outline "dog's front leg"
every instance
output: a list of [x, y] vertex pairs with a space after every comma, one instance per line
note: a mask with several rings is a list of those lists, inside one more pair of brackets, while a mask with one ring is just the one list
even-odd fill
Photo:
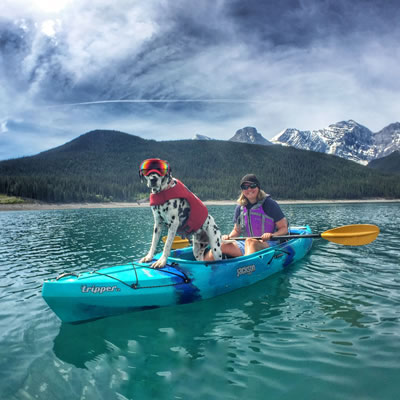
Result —
[[204, 261], [204, 252], [208, 245], [208, 238], [204, 237], [204, 232], [202, 232], [193, 235], [193, 254], [195, 258], [196, 261]]
[[207, 220], [205, 224], [205, 229], [207, 233], [209, 240], [210, 247], [212, 251], [214, 258], [214, 260], [221, 260], [222, 258], [222, 254], [221, 245], [222, 241], [221, 237], [221, 233], [218, 227], [215, 222], [214, 218], [210, 215], [209, 215]]
[[160, 239], [162, 227], [161, 222], [161, 220], [155, 212], [154, 214], [154, 225], [152, 241], [150, 249], [147, 255], [140, 260], [139, 262], [141, 263], [145, 263], [149, 262], [153, 259], [156, 248], [158, 243]]
[[168, 257], [169, 257], [174, 239], [179, 225], [179, 220], [176, 216], [169, 225], [167, 239], [165, 243], [162, 255], [156, 262], [152, 264], [152, 268], [161, 268], [165, 266], [167, 262]]

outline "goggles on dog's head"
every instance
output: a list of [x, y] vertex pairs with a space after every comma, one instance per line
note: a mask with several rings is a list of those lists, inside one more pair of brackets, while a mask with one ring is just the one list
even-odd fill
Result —
[[161, 176], [163, 176], [167, 175], [170, 171], [170, 167], [168, 162], [167, 161], [155, 158], [150, 158], [152, 159], [147, 159], [142, 162], [139, 169], [139, 175], [143, 176], [147, 176], [151, 173], [154, 172]]

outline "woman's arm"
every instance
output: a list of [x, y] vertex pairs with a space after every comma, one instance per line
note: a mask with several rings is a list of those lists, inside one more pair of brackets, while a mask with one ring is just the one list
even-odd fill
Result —
[[265, 241], [270, 240], [272, 236], [279, 236], [284, 235], [288, 233], [288, 226], [286, 218], [282, 218], [282, 219], [276, 222], [276, 226], [277, 230], [273, 233], [264, 233], [261, 237], [263, 241]]
[[222, 235], [222, 239], [224, 240], [228, 240], [228, 239], [240, 236], [241, 231], [240, 226], [241, 225], [235, 224], [233, 229], [229, 235]]
[[276, 225], [277, 231], [273, 233], [273, 236], [279, 236], [288, 234], [288, 225], [287, 220], [286, 218], [282, 218], [282, 219], [276, 222]]

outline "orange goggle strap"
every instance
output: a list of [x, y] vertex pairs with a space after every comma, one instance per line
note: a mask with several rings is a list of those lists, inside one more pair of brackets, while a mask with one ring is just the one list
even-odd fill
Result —
[[146, 176], [153, 172], [157, 173], [161, 176], [163, 176], [167, 175], [170, 171], [170, 167], [168, 162], [167, 161], [155, 158], [150, 158], [152, 159], [147, 159], [142, 162], [139, 169], [139, 175], [144, 176]]

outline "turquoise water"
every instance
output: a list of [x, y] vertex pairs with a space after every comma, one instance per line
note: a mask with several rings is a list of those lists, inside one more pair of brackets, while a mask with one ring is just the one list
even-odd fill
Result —
[[[77, 325], [62, 324], [41, 298], [41, 286], [44, 279], [54, 277], [64, 271], [80, 271], [122, 263], [144, 255], [150, 243], [152, 228], [152, 213], [148, 208], [0, 212], [0, 399], [242, 399], [372, 399], [386, 400], [398, 398], [400, 370], [400, 291], [399, 220], [400, 202], [339, 205], [282, 205], [292, 225], [309, 224], [316, 233], [338, 226], [356, 223], [371, 223], [379, 226], [382, 234], [369, 246], [345, 247], [319, 239], [308, 256], [287, 270], [253, 286], [213, 299], [188, 305], [130, 314]], [[210, 210], [225, 234], [231, 230], [233, 206], [211, 206]]]

